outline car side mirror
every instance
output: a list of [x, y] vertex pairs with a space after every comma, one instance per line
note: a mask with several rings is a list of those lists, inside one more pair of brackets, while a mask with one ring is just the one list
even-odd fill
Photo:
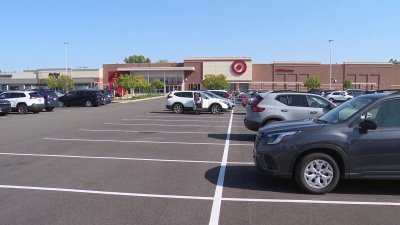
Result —
[[367, 133], [367, 130], [375, 130], [377, 127], [377, 123], [375, 121], [367, 119], [364, 120], [359, 123], [360, 132], [361, 131], [363, 133]]

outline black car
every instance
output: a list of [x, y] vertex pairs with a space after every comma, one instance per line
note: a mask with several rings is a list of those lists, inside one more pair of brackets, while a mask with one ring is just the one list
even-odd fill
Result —
[[0, 99], [0, 115], [6, 115], [11, 109], [11, 105], [9, 101]]
[[104, 96], [105, 94], [106, 102], [108, 103], [112, 103], [110, 102], [114, 101], [115, 98], [114, 97], [113, 91], [111, 90], [100, 90], [103, 94]]
[[300, 187], [307, 192], [318, 194], [324, 194], [334, 189], [340, 179], [400, 179], [400, 92], [390, 94], [386, 93], [363, 95], [348, 101], [338, 106], [317, 119], [311, 120], [303, 120], [273, 123], [259, 130], [254, 145], [254, 161], [257, 168], [270, 175], [289, 178], [293, 178]]
[[94, 90], [74, 90], [76, 91], [71, 91], [63, 96], [59, 98], [61, 105], [69, 107], [70, 106], [85, 106], [87, 107], [98, 106], [101, 104], [103, 96], [98, 91]]
[[59, 100], [58, 96], [54, 90], [42, 89], [33, 89], [38, 92], [39, 92], [40, 95], [42, 95], [45, 101], [45, 110], [48, 111], [52, 111], [54, 108], [59, 106]]

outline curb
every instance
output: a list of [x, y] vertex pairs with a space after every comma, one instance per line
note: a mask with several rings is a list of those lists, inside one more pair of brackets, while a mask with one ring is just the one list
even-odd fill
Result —
[[158, 96], [156, 97], [147, 98], [143, 99], [131, 100], [114, 100], [113, 102], [115, 103], [119, 103], [124, 104], [137, 102], [149, 100], [163, 98], [166, 96]]

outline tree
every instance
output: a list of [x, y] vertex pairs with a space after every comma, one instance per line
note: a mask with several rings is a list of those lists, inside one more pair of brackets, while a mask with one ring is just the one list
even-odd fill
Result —
[[59, 85], [58, 78], [54, 76], [49, 76], [47, 80], [47, 86], [51, 89], [60, 89]]
[[170, 62], [166, 59], [160, 59], [156, 62], [154, 63], [168, 63]]
[[128, 74], [125, 74], [119, 77], [118, 78], [117, 83], [118, 87], [119, 87], [123, 89], [122, 92], [122, 98], [124, 95], [124, 90], [125, 90], [131, 87], [132, 85], [132, 83], [133, 77]]
[[207, 89], [225, 89], [229, 87], [229, 84], [227, 80], [226, 81], [226, 76], [223, 74], [216, 75], [214, 74], [207, 74], [203, 80], [202, 83]]
[[164, 88], [164, 81], [163, 83], [160, 79], [157, 79], [153, 80], [150, 84], [150, 88], [151, 86], [152, 90], [155, 90]]
[[145, 89], [148, 85], [147, 80], [142, 76], [133, 76], [132, 82], [130, 88], [131, 88], [133, 92], [132, 93], [134, 97], [135, 94], [135, 89]]
[[343, 83], [343, 89], [348, 89], [352, 87], [353, 83], [351, 80], [344, 80]]
[[400, 64], [400, 62], [395, 59], [390, 59], [389, 62], [391, 62], [393, 64]]
[[58, 79], [59, 84], [59, 88], [63, 90], [64, 92], [68, 92], [70, 90], [74, 88], [74, 82], [71, 76], [62, 74]]
[[74, 88], [74, 82], [71, 76], [62, 74], [62, 75], [58, 77], [54, 76], [49, 76], [48, 79], [46, 79], [47, 86], [50, 88], [55, 89], [60, 89], [66, 92]]
[[319, 77], [312, 77], [314, 76], [310, 77], [304, 82], [304, 86], [311, 89], [319, 88], [321, 85]]
[[131, 55], [133, 56], [126, 57], [124, 60], [125, 63], [151, 63], [151, 60], [150, 59], [145, 57], [142, 55]]

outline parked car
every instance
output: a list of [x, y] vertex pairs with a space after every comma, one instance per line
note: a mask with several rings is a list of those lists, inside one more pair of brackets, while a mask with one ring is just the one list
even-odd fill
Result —
[[325, 97], [327, 99], [332, 102], [339, 101], [345, 101], [349, 100], [353, 98], [354, 97], [350, 95], [345, 91], [334, 91], [332, 92]]
[[275, 123], [260, 129], [256, 138], [253, 151], [255, 166], [260, 170], [270, 175], [294, 179], [301, 189], [307, 192], [317, 194], [324, 194], [334, 189], [340, 179], [400, 179], [400, 94], [381, 93], [383, 94], [375, 94], [363, 95], [341, 104], [318, 119]]
[[360, 96], [361, 95], [366, 94], [366, 92], [360, 89], [348, 89], [345, 91], [349, 94], [347, 95], [350, 95], [354, 97]]
[[98, 106], [101, 104], [102, 99], [102, 95], [95, 90], [91, 90], [87, 89], [89, 90], [79, 90], [71, 91], [63, 96], [59, 98], [61, 105], [69, 107], [70, 106], [83, 106], [87, 107]]
[[101, 90], [102, 93], [107, 96], [106, 101], [107, 99], [108, 103], [112, 103], [110, 102], [114, 101], [115, 97], [114, 99], [113, 91], [111, 90]]
[[279, 121], [306, 119], [311, 119], [322, 115], [335, 107], [336, 105], [317, 95], [307, 93], [303, 93], [282, 91], [261, 93], [252, 101], [246, 106], [246, 115], [244, 121], [246, 128], [257, 132], [259, 128], [268, 124]]
[[176, 113], [183, 113], [186, 111], [194, 111], [194, 102], [193, 100], [194, 92], [199, 92], [201, 96], [202, 100], [202, 111], [208, 111], [214, 114], [218, 114], [224, 111], [228, 111], [228, 105], [224, 103], [221, 99], [215, 98], [204, 93], [200, 91], [175, 91], [170, 93], [167, 97], [166, 104], [166, 108], [172, 110]]
[[45, 110], [48, 111], [52, 111], [54, 108], [59, 106], [58, 96], [54, 90], [42, 89], [34, 89], [34, 91], [36, 91], [43, 96], [45, 105]]
[[11, 104], [10, 102], [6, 100], [0, 99], [0, 115], [4, 115], [3, 116], [7, 114], [11, 109]]
[[100, 98], [100, 105], [105, 105], [110, 103], [110, 102], [107, 95], [105, 94], [100, 90], [96, 90], [98, 96], [99, 94]]
[[10, 102], [11, 106], [11, 111], [16, 111], [20, 113], [21, 114], [25, 114], [28, 112], [38, 113], [43, 110], [45, 106], [44, 101], [44, 99], [38, 92], [34, 91], [8, 91], [0, 94], [0, 99], [7, 100]]
[[212, 97], [221, 99], [223, 102], [229, 106], [228, 109], [232, 109], [235, 105], [235, 104], [234, 100], [233, 100], [229, 98], [225, 98], [220, 95], [215, 94], [214, 91], [203, 91], [204, 93], [208, 93], [207, 94], [212, 96]]
[[213, 93], [223, 98], [228, 99], [234, 99], [234, 98], [231, 92], [229, 91], [230, 92], [223, 90], [208, 90], [208, 91]]

